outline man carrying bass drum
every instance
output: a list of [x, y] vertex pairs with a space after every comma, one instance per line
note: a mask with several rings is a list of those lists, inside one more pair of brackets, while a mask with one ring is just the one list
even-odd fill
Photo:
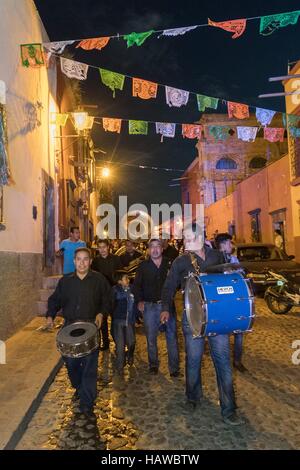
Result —
[[[187, 277], [190, 272], [198, 272], [205, 273], [210, 266], [218, 265], [224, 263], [222, 254], [217, 250], [211, 249], [204, 244], [204, 232], [198, 224], [193, 223], [189, 226], [184, 228], [184, 239], [185, 253], [174, 260], [162, 290], [162, 304], [161, 322], [165, 322], [169, 320], [170, 310], [177, 288], [184, 289]], [[224, 422], [229, 425], [237, 426], [245, 423], [236, 413], [236, 406], [234, 393], [230, 360], [230, 346], [228, 334], [220, 334], [215, 336], [208, 336], [208, 340], [212, 358], [216, 373], [222, 417]], [[182, 320], [182, 326], [185, 339], [186, 363], [186, 390], [187, 404], [191, 409], [195, 409], [199, 403], [202, 397], [201, 368], [201, 363], [204, 350], [205, 337], [202, 336], [194, 337], [186, 315], [186, 311], [184, 309]]]

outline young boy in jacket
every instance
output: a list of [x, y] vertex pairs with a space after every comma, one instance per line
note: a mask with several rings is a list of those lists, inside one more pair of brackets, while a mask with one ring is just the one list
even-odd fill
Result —
[[127, 359], [128, 365], [132, 366], [134, 360], [135, 338], [135, 324], [134, 297], [130, 288], [130, 281], [128, 276], [121, 272], [118, 277], [118, 283], [112, 289], [112, 335], [116, 345], [116, 366], [118, 374], [122, 374]]

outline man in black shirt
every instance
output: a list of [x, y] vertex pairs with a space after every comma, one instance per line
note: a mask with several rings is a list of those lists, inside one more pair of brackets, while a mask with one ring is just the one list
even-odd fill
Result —
[[[199, 271], [203, 273], [210, 266], [224, 263], [222, 254], [218, 251], [205, 246], [203, 232], [197, 224], [193, 224], [184, 230], [185, 253], [177, 258], [172, 265], [162, 291], [163, 310], [161, 316], [161, 321], [165, 323], [169, 321], [170, 315], [170, 310], [176, 290], [179, 286], [184, 290], [187, 275], [191, 272], [195, 272], [194, 263], [198, 265]], [[237, 415], [235, 411], [236, 407], [233, 387], [231, 366], [230, 361], [230, 352], [229, 335], [208, 336], [209, 344], [217, 378], [222, 416], [224, 423], [235, 426], [244, 423]], [[204, 350], [205, 337], [198, 337], [194, 338], [184, 310], [182, 320], [182, 326], [185, 339], [186, 361], [186, 387], [187, 403], [191, 408], [195, 408], [202, 396], [201, 371], [201, 363]]]
[[[99, 273], [94, 272], [90, 270], [91, 260], [91, 256], [90, 251], [86, 248], [78, 248], [75, 252], [74, 262], [76, 271], [62, 277], [59, 281], [55, 291], [48, 299], [48, 309], [46, 315], [47, 326], [53, 326], [53, 321], [58, 311], [62, 308], [62, 314], [65, 320], [65, 326], [78, 320], [95, 322], [99, 329], [103, 318], [108, 314], [110, 297], [110, 287], [106, 279]], [[76, 389], [75, 396], [80, 399], [80, 411], [90, 417], [91, 416], [93, 407], [97, 392], [97, 371], [99, 348], [83, 358], [77, 358], [63, 357], [72, 386]]]
[[[160, 239], [152, 239], [149, 243], [149, 250], [150, 258], [144, 261], [139, 265], [134, 282], [132, 290], [139, 309], [143, 314], [147, 342], [149, 366], [150, 373], [157, 374], [159, 366], [157, 344], [157, 338], [160, 328], [160, 315], [162, 310], [161, 293], [164, 282], [167, 276], [170, 263], [168, 259], [162, 257], [162, 244]], [[173, 378], [179, 375], [179, 358], [177, 341], [176, 322], [176, 316], [173, 308], [173, 312], [170, 316], [168, 322], [165, 326], [168, 354], [168, 362], [170, 374]]]
[[[96, 271], [104, 275], [112, 287], [116, 282], [116, 271], [121, 269], [122, 265], [120, 259], [117, 255], [111, 254], [108, 239], [98, 240], [98, 246], [99, 254], [93, 261], [91, 266], [92, 270]], [[109, 349], [109, 337], [108, 330], [107, 317], [105, 317], [102, 322], [101, 329], [102, 343], [101, 350], [105, 350]]]
[[170, 244], [168, 239], [164, 239], [163, 242], [163, 251], [162, 255], [167, 258], [172, 262], [178, 257], [179, 253], [177, 249], [171, 244]]
[[130, 263], [135, 260], [142, 257], [142, 253], [138, 252], [135, 248], [135, 247], [134, 243], [130, 240], [126, 240], [125, 244], [125, 248], [126, 250], [124, 254], [120, 256], [120, 259], [123, 267], [125, 268], [129, 267]]

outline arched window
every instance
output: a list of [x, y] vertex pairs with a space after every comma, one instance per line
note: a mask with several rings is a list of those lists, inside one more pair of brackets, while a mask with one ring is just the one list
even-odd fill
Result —
[[223, 170], [230, 170], [237, 169], [237, 165], [235, 161], [233, 159], [225, 157], [224, 157], [217, 161], [216, 169]]
[[249, 164], [249, 168], [254, 169], [259, 169], [265, 167], [266, 165], [267, 160], [265, 158], [261, 157], [255, 157], [253, 158], [252, 158]]

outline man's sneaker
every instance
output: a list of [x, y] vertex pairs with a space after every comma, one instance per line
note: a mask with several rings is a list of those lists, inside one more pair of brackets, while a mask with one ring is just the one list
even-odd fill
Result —
[[248, 369], [240, 362], [234, 362], [233, 365], [233, 367], [239, 371], [239, 372], [243, 373], [248, 371]]
[[149, 373], [153, 375], [156, 375], [158, 372], [158, 367], [150, 367], [149, 369]]
[[223, 419], [224, 423], [229, 425], [232, 426], [238, 426], [243, 425], [245, 424], [245, 420], [241, 418], [235, 413], [234, 413], [228, 417], [223, 417]]

